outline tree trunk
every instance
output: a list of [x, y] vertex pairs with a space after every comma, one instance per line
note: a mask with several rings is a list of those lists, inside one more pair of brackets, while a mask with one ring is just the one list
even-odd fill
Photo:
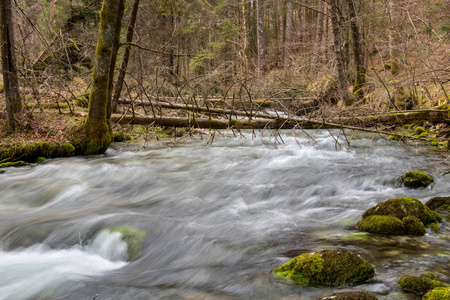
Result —
[[287, 8], [286, 15], [286, 28], [285, 32], [284, 51], [284, 70], [287, 70], [291, 65], [291, 48], [292, 44], [293, 26], [293, 4], [291, 0], [287, 0], [286, 7]]
[[[115, 90], [113, 100], [113, 113], [117, 112], [117, 104], [120, 97], [121, 92], [127, 69], [129, 61], [131, 49], [131, 45], [126, 45], [125, 51], [122, 64], [117, 81], [115, 86]], [[139, 5], [140, 0], [135, 0], [132, 11], [126, 39], [126, 43], [132, 43], [133, 39], [135, 25], [137, 18], [138, 11]]]
[[257, 30], [258, 52], [258, 74], [261, 78], [265, 73], [266, 69], [265, 68], [265, 51], [266, 51], [265, 47], [264, 24], [264, 0], [257, 0]]
[[311, 70], [312, 70], [312, 74], [316, 74], [318, 69], [318, 66], [321, 60], [322, 53], [321, 52], [322, 48], [323, 32], [324, 12], [323, 14], [324, 9], [324, 5], [322, 1], [319, 1], [318, 13], [317, 20], [316, 39], [315, 44], [315, 51], [313, 59], [313, 62]]
[[365, 80], [366, 70], [364, 64], [364, 54], [362, 41], [361, 36], [356, 9], [356, 6], [354, 0], [347, 0], [348, 5], [349, 9], [350, 21], [350, 29], [352, 34], [355, 71], [356, 75], [353, 87], [353, 93], [360, 99], [364, 98], [363, 88], [365, 84]]
[[16, 125], [15, 115], [22, 110], [22, 104], [19, 89], [19, 84], [15, 53], [14, 38], [14, 34], [12, 18], [11, 0], [0, 0], [0, 15], [1, 37], [1, 49], [3, 82], [5, 95], [6, 108], [7, 114], [8, 128], [11, 132], [15, 129]]
[[112, 132], [110, 120], [111, 112], [111, 98], [112, 94], [114, 70], [120, 38], [121, 22], [124, 11], [124, 0], [104, 0], [100, 17], [100, 28], [97, 46], [95, 64], [93, 74], [93, 78], [89, 101], [88, 115], [85, 124], [85, 136], [82, 147], [82, 152], [86, 155], [93, 154], [104, 153], [112, 141]]
[[332, 26], [334, 38], [334, 51], [336, 56], [338, 76], [339, 93], [345, 105], [350, 105], [351, 103], [348, 95], [345, 75], [344, 68], [344, 60], [341, 47], [342, 46], [341, 31], [341, 22], [339, 21], [338, 8], [339, 0], [330, 0]]

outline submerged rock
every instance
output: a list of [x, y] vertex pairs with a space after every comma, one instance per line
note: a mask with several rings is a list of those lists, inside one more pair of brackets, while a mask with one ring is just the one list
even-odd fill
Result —
[[109, 232], [117, 232], [122, 235], [122, 239], [127, 245], [127, 255], [129, 261], [133, 261], [140, 257], [142, 251], [144, 240], [146, 235], [145, 231], [140, 230], [132, 227], [127, 227], [123, 226], [121, 227], [109, 228]]
[[342, 286], [351, 285], [364, 282], [374, 277], [375, 272], [373, 266], [356, 254], [345, 250], [322, 250], [324, 251], [303, 254], [298, 256], [274, 269], [273, 272], [275, 276], [284, 277], [293, 280], [295, 283], [304, 285], [311, 284], [321, 284], [337, 286]]
[[423, 172], [415, 171], [410, 171], [412, 172], [407, 172], [402, 176], [402, 180], [405, 186], [411, 188], [417, 188], [426, 187], [433, 182], [434, 182], [434, 179], [429, 175]]
[[450, 211], [450, 197], [433, 197], [424, 204], [432, 210], [437, 210]]
[[366, 292], [360, 291], [356, 291], [358, 292], [345, 292], [335, 293], [331, 295], [320, 298], [316, 298], [315, 300], [377, 300], [378, 298], [371, 294]]
[[425, 294], [422, 300], [446, 300], [450, 299], [450, 287], [439, 287], [432, 290]]
[[426, 273], [419, 277], [415, 276], [410, 276], [402, 277], [398, 282], [401, 290], [405, 292], [412, 293], [419, 295], [424, 295], [428, 292], [438, 287], [448, 287], [448, 285], [438, 280], [438, 276], [432, 273]]
[[356, 226], [357, 226], [358, 230], [366, 232], [378, 234], [395, 235], [401, 235], [405, 234], [405, 227], [403, 223], [399, 218], [391, 216], [378, 215], [374, 215], [366, 218], [358, 222]]

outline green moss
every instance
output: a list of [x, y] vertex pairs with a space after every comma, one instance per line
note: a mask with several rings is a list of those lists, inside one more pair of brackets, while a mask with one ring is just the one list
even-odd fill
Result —
[[378, 298], [371, 294], [366, 292], [361, 291], [358, 291], [354, 292], [345, 292], [335, 293], [327, 296], [325, 297], [315, 299], [317, 300], [377, 300]]
[[425, 294], [422, 300], [446, 300], [450, 299], [450, 288], [448, 287], [440, 287], [432, 290]]
[[130, 134], [122, 132], [113, 132], [114, 142], [121, 142], [129, 140], [132, 140], [132, 138]]
[[345, 250], [325, 250], [320, 252], [303, 254], [281, 265], [273, 270], [274, 275], [288, 278], [299, 284], [305, 285], [308, 284], [322, 284], [338, 286], [350, 285], [366, 281], [370, 279], [374, 276], [374, 270], [373, 266], [356, 254]]
[[384, 201], [373, 207], [365, 211], [362, 215], [364, 219], [370, 216], [375, 215], [384, 215], [396, 217], [401, 220], [408, 216], [414, 216], [419, 219], [426, 225], [438, 221], [436, 215], [426, 206], [418, 200], [413, 198], [404, 197], [402, 198], [395, 198]]
[[23, 161], [18, 161], [14, 162], [10, 162], [2, 163], [0, 164], [0, 168], [15, 167], [20, 167], [25, 165], [27, 164]]
[[402, 277], [398, 282], [401, 290], [405, 292], [413, 293], [419, 295], [423, 295], [437, 287], [448, 287], [448, 285], [442, 282], [432, 278], [431, 274], [427, 273], [419, 277], [414, 276], [410, 276]]
[[140, 257], [141, 253], [142, 255], [143, 244], [145, 240], [146, 233], [144, 231], [131, 227], [119, 226], [121, 227], [117, 227], [109, 229], [110, 232], [117, 232], [122, 235], [122, 239], [127, 245], [127, 255], [129, 261], [133, 261]]
[[36, 163], [39, 164], [40, 164], [44, 163], [46, 159], [44, 158], [46, 157], [39, 157], [36, 159]]
[[426, 187], [433, 182], [434, 182], [434, 179], [426, 173], [417, 171], [410, 171], [412, 172], [407, 172], [402, 178], [402, 180], [405, 186], [411, 188], [415, 188]]
[[402, 219], [402, 221], [405, 229], [405, 233], [409, 235], [422, 236], [426, 233], [424, 225], [419, 219], [413, 216], [408, 216]]
[[434, 197], [430, 199], [424, 204], [432, 210], [434, 210], [438, 209], [444, 205], [450, 205], [450, 197]]
[[419, 126], [415, 128], [414, 132], [419, 135], [420, 135], [425, 132], [426, 132], [425, 128], [420, 126]]
[[440, 231], [440, 228], [438, 224], [436, 223], [432, 223], [428, 225], [432, 231], [437, 233], [438, 232]]
[[358, 230], [366, 232], [378, 234], [395, 235], [401, 235], [405, 234], [405, 230], [403, 222], [399, 218], [391, 216], [379, 215], [374, 215], [363, 219], [356, 224]]
[[342, 237], [345, 240], [350, 240], [354, 241], [361, 240], [367, 240], [371, 237], [370, 236], [368, 233], [362, 232], [357, 232], [355, 233], [347, 234]]
[[254, 103], [262, 107], [270, 107], [274, 102], [275, 101], [269, 100], [253, 100], [253, 104]]

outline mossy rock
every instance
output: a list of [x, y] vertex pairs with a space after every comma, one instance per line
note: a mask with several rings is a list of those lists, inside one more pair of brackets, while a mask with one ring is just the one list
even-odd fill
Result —
[[430, 291], [423, 296], [422, 300], [446, 300], [450, 299], [450, 287], [438, 287], [440, 288], [436, 288]]
[[405, 292], [412, 293], [419, 295], [425, 295], [429, 291], [433, 290], [434, 288], [441, 287], [448, 287], [448, 285], [438, 280], [438, 276], [432, 273], [428, 273], [420, 276], [421, 277], [414, 276], [410, 276], [402, 277], [398, 282], [401, 290]]
[[417, 199], [405, 197], [400, 198], [396, 198], [390, 199], [380, 203], [373, 207], [365, 211], [362, 215], [363, 219], [373, 215], [384, 215], [396, 217], [402, 220], [406, 217], [413, 216], [419, 219], [425, 225], [439, 221], [438, 218], [438, 213], [437, 215], [421, 202]]
[[405, 186], [411, 188], [422, 188], [426, 187], [431, 184], [434, 180], [432, 177], [427, 174], [423, 172], [415, 171], [409, 171], [411, 172], [406, 172], [404, 176], [403, 174], [402, 180]]
[[356, 254], [345, 250], [322, 250], [324, 251], [303, 254], [281, 265], [273, 270], [273, 274], [278, 277], [287, 278], [298, 284], [304, 285], [313, 284], [320, 284], [336, 286], [346, 286], [364, 282], [374, 277], [375, 272], [373, 266]]
[[0, 168], [17, 167], [21, 167], [26, 165], [27, 163], [23, 161], [18, 161], [14, 162], [10, 162], [2, 163], [0, 164]]
[[432, 223], [428, 225], [430, 229], [434, 232], [436, 232], [436, 233], [440, 231], [440, 227], [439, 226], [437, 223]]
[[377, 300], [378, 298], [371, 294], [363, 291], [357, 291], [355, 292], [345, 292], [335, 293], [331, 295], [320, 298], [316, 298], [315, 300]]
[[403, 222], [398, 218], [393, 216], [377, 215], [372, 215], [360, 221], [356, 224], [358, 230], [366, 232], [378, 234], [393, 235], [401, 235], [405, 234], [405, 228]]
[[448, 210], [448, 206], [450, 205], [450, 197], [434, 197], [430, 199], [424, 204], [432, 210], [442, 210], [441, 207], [444, 207], [443, 211], [444, 210]]
[[408, 216], [402, 219], [402, 221], [405, 229], [405, 233], [408, 235], [422, 236], [426, 233], [424, 225], [419, 219], [413, 216]]
[[116, 232], [120, 233], [122, 237], [122, 241], [124, 241], [127, 245], [127, 255], [128, 261], [133, 261], [139, 258], [142, 253], [143, 245], [146, 235], [145, 231], [144, 231], [131, 227], [120, 226], [122, 227], [109, 228], [109, 232]]
[[132, 138], [130, 134], [122, 132], [113, 132], [114, 142], [121, 142], [125, 141], [132, 140]]

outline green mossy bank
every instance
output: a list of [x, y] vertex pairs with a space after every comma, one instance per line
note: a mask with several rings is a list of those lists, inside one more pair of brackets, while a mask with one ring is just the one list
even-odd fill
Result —
[[70, 157], [75, 155], [76, 151], [75, 147], [69, 143], [57, 144], [49, 142], [36, 142], [34, 143], [30, 143], [22, 146], [20, 145], [13, 145], [5, 146], [0, 149], [0, 159], [1, 167], [22, 166], [26, 163], [37, 163], [42, 162], [42, 158]]
[[[93, 153], [87, 153], [85, 149], [86, 145], [82, 145], [76, 142], [75, 138], [73, 143], [65, 143], [59, 144], [46, 141], [36, 142], [30, 143], [23, 145], [16, 144], [4, 146], [0, 148], [0, 168], [15, 167], [19, 167], [27, 165], [29, 163], [42, 163], [47, 158], [71, 157], [76, 155], [99, 154], [91, 151]], [[121, 142], [132, 139], [129, 134], [121, 132], [114, 132], [114, 142]]]
[[356, 254], [345, 250], [322, 250], [324, 251], [303, 254], [281, 265], [273, 270], [274, 276], [289, 279], [298, 284], [304, 285], [313, 284], [320, 284], [336, 286], [348, 286], [364, 282], [374, 277], [375, 271], [372, 265]]

